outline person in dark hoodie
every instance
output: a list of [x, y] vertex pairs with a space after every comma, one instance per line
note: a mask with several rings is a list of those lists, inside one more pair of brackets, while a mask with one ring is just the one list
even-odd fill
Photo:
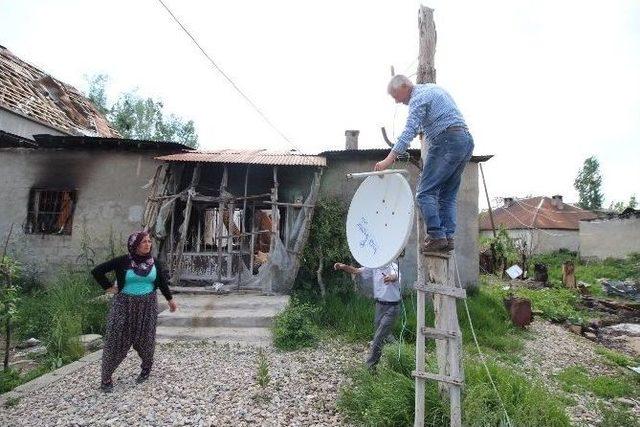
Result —
[[[174, 312], [177, 308], [168, 285], [167, 275], [159, 261], [151, 254], [152, 244], [149, 234], [140, 230], [130, 235], [127, 242], [128, 254], [113, 259], [97, 266], [91, 272], [96, 281], [108, 292], [115, 294], [108, 317], [105, 342], [102, 358], [101, 381], [100, 389], [106, 393], [113, 392], [112, 374], [125, 358], [132, 345], [142, 360], [141, 371], [135, 382], [140, 383], [148, 380], [152, 366], [155, 348], [155, 340], [158, 309], [156, 291], [159, 287], [161, 292], [168, 302], [170, 311]], [[115, 272], [116, 282], [112, 283], [107, 277], [108, 272]]]

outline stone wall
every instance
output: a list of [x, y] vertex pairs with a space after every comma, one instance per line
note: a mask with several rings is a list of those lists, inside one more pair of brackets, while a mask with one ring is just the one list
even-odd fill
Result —
[[[144, 186], [148, 184], [158, 164], [153, 157], [159, 153], [98, 150], [75, 150], [15, 149], [0, 149], [0, 209], [0, 235], [4, 240], [12, 223], [14, 227], [9, 250], [18, 257], [28, 270], [32, 270], [45, 281], [53, 278], [57, 269], [64, 266], [78, 268], [90, 257], [95, 263], [104, 261], [113, 248], [120, 252], [124, 250], [124, 241], [130, 232], [139, 228], [142, 213], [148, 191]], [[33, 187], [77, 191], [77, 198], [71, 235], [54, 235], [26, 234], [24, 227], [26, 223], [30, 192]], [[83, 246], [91, 249], [82, 250]]]

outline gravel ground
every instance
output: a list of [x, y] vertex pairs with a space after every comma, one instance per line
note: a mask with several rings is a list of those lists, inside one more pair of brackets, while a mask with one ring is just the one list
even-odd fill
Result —
[[154, 370], [149, 381], [141, 385], [134, 384], [139, 370], [139, 360], [134, 352], [130, 354], [114, 375], [115, 388], [113, 394], [104, 394], [98, 391], [100, 362], [90, 364], [87, 368], [69, 375], [32, 395], [23, 398], [14, 406], [0, 409], [0, 425], [12, 426], [95, 425], [123, 426], [138, 425], [160, 426], [171, 425], [217, 426], [274, 425], [333, 425], [346, 424], [336, 409], [336, 402], [340, 386], [345, 379], [344, 370], [363, 360], [363, 349], [336, 342], [323, 342], [318, 348], [286, 353], [265, 349], [269, 367], [270, 382], [264, 390], [256, 383], [259, 348], [219, 345], [203, 342], [158, 345]]
[[[586, 367], [591, 375], [614, 375], [620, 371], [604, 363], [602, 357], [595, 352], [596, 344], [583, 337], [575, 335], [559, 325], [540, 320], [538, 320], [531, 324], [529, 328], [533, 335], [533, 339], [526, 340], [522, 356], [525, 373], [530, 377], [540, 378], [549, 388], [559, 394], [565, 393], [559, 389], [560, 386], [553, 377], [565, 368], [579, 365]], [[596, 426], [602, 419], [596, 405], [598, 401], [608, 404], [590, 394], [569, 394], [576, 401], [576, 405], [568, 407], [568, 414], [574, 424], [582, 426]], [[636, 404], [633, 410], [640, 417], [640, 405]]]

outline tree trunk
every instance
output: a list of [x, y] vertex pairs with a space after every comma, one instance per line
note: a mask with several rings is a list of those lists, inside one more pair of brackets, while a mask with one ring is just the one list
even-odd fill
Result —
[[326, 287], [322, 277], [323, 267], [324, 257], [322, 251], [322, 247], [320, 247], [319, 250], [319, 263], [317, 271], [317, 279], [321, 294], [322, 299], [324, 300], [326, 295]]
[[11, 337], [11, 319], [8, 317], [6, 321], [6, 334], [5, 351], [3, 364], [3, 368], [5, 371], [8, 370], [9, 366], [9, 356]]

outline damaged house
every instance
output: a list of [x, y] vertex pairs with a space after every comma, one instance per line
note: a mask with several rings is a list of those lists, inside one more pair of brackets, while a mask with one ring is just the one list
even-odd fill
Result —
[[123, 139], [109, 124], [105, 117], [75, 88], [58, 80], [19, 58], [5, 48], [0, 47], [0, 210], [0, 235], [4, 241], [12, 228], [10, 251], [18, 256], [26, 270], [45, 280], [53, 278], [57, 267], [97, 263], [112, 255], [123, 251], [123, 241], [131, 231], [140, 227], [150, 180], [160, 162], [154, 159], [158, 156], [183, 151], [188, 148], [180, 144]]
[[149, 199], [145, 226], [151, 229], [158, 242], [161, 256], [170, 261], [172, 280], [174, 284], [194, 282], [218, 283], [228, 290], [260, 290], [265, 293], [285, 293], [291, 289], [299, 267], [301, 253], [307, 238], [320, 183], [321, 174], [326, 162], [323, 157], [287, 152], [280, 153], [263, 150], [229, 150], [187, 152], [157, 157], [165, 164], [153, 183], [153, 193]]

